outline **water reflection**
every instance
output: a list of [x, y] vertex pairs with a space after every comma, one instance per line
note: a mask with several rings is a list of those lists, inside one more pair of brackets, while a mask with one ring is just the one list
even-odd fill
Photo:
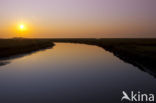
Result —
[[156, 80], [151, 76], [146, 73], [142, 72], [135, 67], [129, 64], [125, 63], [116, 57], [112, 54], [99, 47], [81, 44], [60, 43], [56, 43], [56, 46], [52, 49], [48, 49], [43, 52], [37, 52], [31, 55], [24, 56], [24, 57], [12, 60], [10, 64], [0, 67], [3, 71], [0, 72], [0, 102], [3, 103], [64, 103], [85, 103], [83, 102], [90, 103], [120, 103], [121, 101], [122, 91], [130, 92], [131, 90], [136, 91], [155, 93]]
[[3, 66], [8, 64], [12, 62], [10, 61], [13, 61], [15, 59], [21, 58], [25, 56], [27, 56], [40, 51], [44, 51], [44, 50], [52, 48], [53, 47], [49, 47], [47, 48], [38, 50], [26, 53], [13, 56], [10, 57], [0, 58], [0, 66]]
[[6, 65], [10, 63], [9, 61], [5, 60], [0, 60], [0, 66]]

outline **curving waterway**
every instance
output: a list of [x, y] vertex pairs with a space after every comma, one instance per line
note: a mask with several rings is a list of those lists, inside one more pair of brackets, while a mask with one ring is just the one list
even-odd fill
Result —
[[156, 79], [152, 76], [147, 73], [140, 70], [136, 67], [121, 60], [116, 57], [111, 53], [106, 51], [100, 47], [82, 44], [62, 43], [55, 43], [56, 45], [55, 47], [43, 51], [39, 51], [32, 54], [17, 58], [9, 60], [7, 64], [0, 66], [0, 103], [121, 103], [122, 91], [126, 91], [128, 94], [132, 91], [139, 91], [142, 93], [156, 93]]

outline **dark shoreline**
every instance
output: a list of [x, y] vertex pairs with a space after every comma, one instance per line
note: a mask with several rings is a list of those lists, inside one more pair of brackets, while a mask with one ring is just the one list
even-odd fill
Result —
[[120, 39], [121, 38], [115, 39], [97, 39], [85, 38], [81, 38], [77, 39], [73, 38], [67, 39], [69, 38], [63, 38], [61, 39], [0, 39], [0, 59], [4, 58], [8, 57], [7, 58], [18, 55], [27, 54], [36, 51], [52, 47], [54, 46], [54, 42], [73, 43], [79, 43], [91, 45], [95, 45], [101, 47], [106, 50], [113, 53], [114, 55], [118, 57], [122, 60], [127, 63], [129, 63], [137, 67], [143, 71], [147, 72], [155, 77], [156, 77], [156, 63], [155, 65], [156, 57], [156, 39], [134, 39], [136, 38], [130, 39], [126, 38]]
[[143, 71], [147, 72], [155, 77], [156, 77], [156, 63], [155, 65], [156, 57], [156, 39], [136, 39], [134, 38], [130, 39], [126, 38], [120, 39], [122, 38], [114, 39], [91, 39], [87, 38], [89, 39], [51, 39], [51, 41], [56, 42], [61, 42], [76, 43], [80, 43], [84, 44], [95, 45], [101, 47], [106, 50], [113, 53], [114, 55], [118, 57], [122, 60], [127, 63], [129, 63], [137, 67]]
[[54, 42], [53, 44], [50, 40], [34, 39], [0, 39], [0, 59], [3, 59], [18, 55], [26, 54], [40, 50], [52, 47], [54, 46]]

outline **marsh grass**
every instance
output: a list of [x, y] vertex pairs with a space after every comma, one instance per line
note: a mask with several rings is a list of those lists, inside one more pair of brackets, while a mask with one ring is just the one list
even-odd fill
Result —
[[37, 39], [0, 39], [0, 58], [12, 56], [20, 54], [22, 54], [38, 50], [54, 46], [54, 45], [51, 41], [47, 40]]
[[120, 39], [122, 38], [114, 39], [91, 39], [89, 38], [83, 39], [79, 38], [81, 39], [50, 39], [54, 42], [64, 42], [77, 43], [81, 43], [85, 44], [94, 45], [101, 47], [108, 51], [112, 52], [114, 55], [118, 57], [125, 62], [132, 64], [140, 68], [141, 70], [146, 71], [155, 76], [156, 76], [156, 63], [155, 65], [156, 59], [156, 39], [137, 39], [133, 38], [133, 39], [126, 38]]
[[156, 39], [125, 39], [127, 38], [121, 39], [100, 39], [82, 38], [76, 39], [72, 38], [52, 39], [18, 39], [14, 38], [16, 39], [0, 39], [0, 58], [12, 56], [16, 55], [21, 54], [27, 53], [35, 51], [42, 49], [48, 48], [54, 46], [54, 42], [81, 43], [83, 44], [94, 45], [101, 47], [108, 51], [112, 52], [114, 55], [118, 57], [122, 60], [128, 63], [130, 63], [140, 68], [141, 70], [146, 71], [151, 74], [155, 76], [156, 76], [156, 63], [155, 65], [156, 57]]

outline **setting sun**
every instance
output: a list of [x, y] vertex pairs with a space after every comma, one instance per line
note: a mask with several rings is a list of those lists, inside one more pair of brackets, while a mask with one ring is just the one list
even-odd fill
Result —
[[22, 30], [24, 29], [24, 25], [22, 23], [20, 26], [21, 31]]
[[[14, 30], [16, 34], [14, 34], [14, 36], [21, 37], [25, 37], [30, 36], [30, 25], [29, 27], [28, 23], [23, 22], [21, 23], [17, 23], [16, 29], [14, 29]], [[28, 28], [29, 28], [29, 29], [28, 30]]]

